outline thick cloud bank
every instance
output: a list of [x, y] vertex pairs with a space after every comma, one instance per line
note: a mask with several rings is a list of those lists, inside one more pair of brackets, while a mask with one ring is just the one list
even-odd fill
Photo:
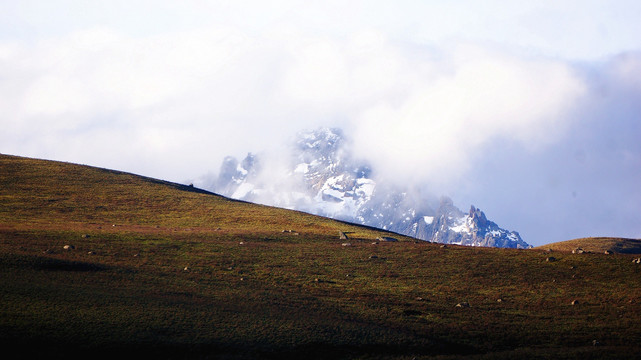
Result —
[[574, 61], [529, 50], [513, 42], [508, 46], [486, 41], [449, 41], [425, 42], [422, 37], [400, 38], [399, 31], [380, 31], [373, 27], [360, 27], [338, 32], [315, 32], [288, 25], [246, 29], [223, 22], [218, 26], [184, 27], [180, 31], [137, 33], [101, 26], [90, 26], [27, 40], [0, 38], [0, 152], [104, 166], [176, 181], [188, 181], [208, 172], [216, 172], [226, 154], [242, 157], [248, 152], [277, 152], [298, 131], [322, 126], [341, 127], [352, 140], [355, 154], [370, 161], [380, 177], [388, 177], [439, 194], [450, 194], [460, 206], [474, 203], [507, 228], [518, 230], [533, 244], [587, 235], [641, 236], [641, 226], [632, 214], [641, 214], [641, 149], [639, 143], [641, 111], [641, 55], [629, 52], [596, 61]]
[[585, 92], [585, 83], [567, 64], [541, 59], [520, 58], [515, 55], [475, 46], [460, 46], [441, 56], [437, 61], [424, 61], [422, 71], [415, 71], [411, 92], [396, 104], [382, 103], [367, 109], [358, 116], [354, 125], [357, 147], [363, 155], [368, 155], [383, 168], [393, 173], [402, 173], [423, 181], [446, 183], [466, 174], [472, 162], [477, 160], [484, 146], [491, 142], [515, 142], [526, 148], [540, 148], [556, 141], [572, 123], [571, 111]]
[[528, 146], [539, 146], [557, 137], [567, 126], [569, 118], [564, 116], [584, 91], [584, 83], [567, 64], [544, 59], [528, 58], [497, 49], [462, 44], [437, 50], [422, 46], [393, 43], [374, 31], [358, 33], [349, 38], [307, 37], [291, 32], [249, 36], [231, 28], [158, 37], [134, 38], [103, 29], [92, 29], [34, 45], [4, 44], [0, 49], [3, 81], [0, 85], [4, 151], [82, 161], [132, 169], [172, 179], [190, 178], [228, 154], [240, 154], [250, 148], [272, 147], [301, 129], [324, 125], [341, 126], [352, 133], [357, 151], [382, 163], [380, 167], [426, 179], [446, 180], [463, 174], [479, 146], [496, 139], [510, 139]]

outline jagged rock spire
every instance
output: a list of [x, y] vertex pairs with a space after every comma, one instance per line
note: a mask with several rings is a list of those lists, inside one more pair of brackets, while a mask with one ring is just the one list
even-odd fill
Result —
[[476, 246], [516, 247], [521, 248], [529, 247], [516, 232], [503, 229], [488, 219], [481, 210], [472, 205], [466, 214], [455, 206], [451, 198], [444, 196], [437, 200], [430, 200], [414, 194], [410, 189], [375, 181], [369, 164], [354, 159], [351, 155], [343, 131], [335, 128], [321, 128], [316, 130], [301, 132], [291, 146], [290, 171], [279, 178], [288, 177], [287, 185], [265, 183], [265, 177], [259, 176], [262, 167], [269, 168], [270, 164], [263, 164], [260, 156], [250, 154], [241, 162], [233, 158], [226, 158], [222, 165], [218, 183], [214, 190], [228, 196], [278, 206], [290, 208], [376, 227], [431, 241]]

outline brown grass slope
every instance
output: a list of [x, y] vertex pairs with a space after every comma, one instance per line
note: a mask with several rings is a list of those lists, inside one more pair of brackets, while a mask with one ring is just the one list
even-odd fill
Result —
[[[641, 353], [641, 269], [631, 255], [549, 253], [542, 251], [442, 246], [393, 235], [402, 241], [373, 243], [383, 232], [301, 213], [234, 201], [189, 187], [119, 172], [70, 164], [0, 155], [0, 344], [6, 353], [16, 351], [24, 358], [111, 358], [115, 356], [176, 358], [271, 359], [293, 358], [376, 359], [509, 359], [514, 358], [597, 359], [601, 358], [634, 359]], [[347, 231], [352, 246], [343, 246], [337, 231]]]
[[631, 254], [641, 254], [641, 239], [636, 239], [609, 237], [592, 237], [588, 238], [583, 238], [564, 241], [536, 247], [536, 249], [543, 250], [547, 250], [571, 252], [577, 249], [581, 249], [585, 251], [596, 253], [605, 253], [606, 251], [614, 253]]

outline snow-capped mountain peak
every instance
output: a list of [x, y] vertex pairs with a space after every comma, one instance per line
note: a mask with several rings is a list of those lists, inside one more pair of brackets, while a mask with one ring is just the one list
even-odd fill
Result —
[[288, 169], [280, 181], [286, 181], [286, 186], [260, 176], [263, 166], [268, 167], [259, 156], [250, 153], [241, 162], [229, 156], [224, 160], [217, 180], [212, 190], [234, 198], [304, 211], [320, 215], [386, 229], [429, 241], [476, 246], [489, 246], [522, 248], [529, 247], [516, 232], [503, 229], [488, 219], [480, 209], [472, 206], [468, 213], [464, 213], [454, 205], [451, 199], [444, 197], [439, 202], [432, 201], [411, 191], [394, 185], [376, 181], [372, 176], [372, 170], [366, 162], [352, 159], [343, 130], [332, 128], [321, 128], [316, 130], [300, 132], [292, 145]]

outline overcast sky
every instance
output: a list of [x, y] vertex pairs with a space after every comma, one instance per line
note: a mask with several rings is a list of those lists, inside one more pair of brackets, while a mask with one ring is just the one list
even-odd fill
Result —
[[325, 126], [341, 127], [354, 141], [357, 154], [371, 160], [377, 171], [452, 197], [459, 207], [477, 206], [503, 227], [520, 232], [525, 241], [536, 245], [585, 236], [641, 237], [641, 26], [641, 1], [348, 1], [58, 1], [0, 0], [0, 152], [111, 168], [183, 183], [218, 170], [224, 156], [274, 149], [301, 130]]

